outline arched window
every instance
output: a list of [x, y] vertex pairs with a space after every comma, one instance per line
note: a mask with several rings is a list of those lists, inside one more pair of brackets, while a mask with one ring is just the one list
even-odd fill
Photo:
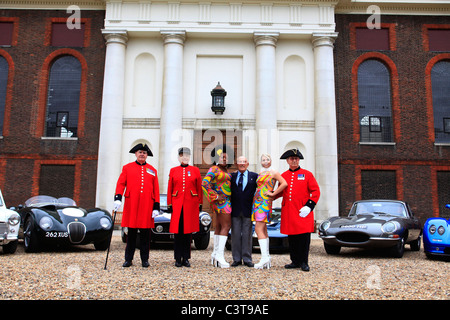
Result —
[[435, 138], [435, 142], [442, 143], [450, 143], [450, 68], [450, 61], [446, 60], [443, 60], [436, 63], [431, 70], [431, 76], [432, 98], [434, 118]]
[[360, 142], [393, 142], [392, 108], [391, 103], [391, 83], [389, 70], [384, 63], [374, 59], [370, 59], [361, 63], [358, 69], [358, 98], [359, 110]]
[[57, 58], [52, 65], [50, 71], [47, 99], [45, 134], [48, 137], [77, 137], [79, 107], [80, 96], [81, 74], [82, 70], [80, 61], [72, 56], [68, 55]]
[[4, 57], [0, 56], [0, 135], [3, 135], [3, 126], [5, 115], [6, 95], [7, 91], [8, 71], [9, 68], [7, 60]]

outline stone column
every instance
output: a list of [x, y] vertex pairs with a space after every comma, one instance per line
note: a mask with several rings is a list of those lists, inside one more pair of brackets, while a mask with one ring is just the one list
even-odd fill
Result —
[[254, 36], [254, 40], [256, 48], [256, 103], [255, 110], [256, 122], [255, 126], [258, 143], [257, 146], [257, 162], [263, 152], [271, 154], [274, 160], [279, 153], [278, 143], [277, 134], [277, 119], [276, 96], [276, 61], [275, 57], [276, 51], [276, 45], [279, 33], [265, 33], [255, 32]]
[[336, 116], [335, 93], [333, 49], [333, 44], [338, 33], [328, 33], [326, 34], [313, 34], [312, 42], [314, 53], [315, 89], [315, 138], [316, 160], [316, 171], [315, 175], [321, 189], [321, 197], [315, 210], [316, 220], [323, 220], [331, 216], [338, 215], [339, 210], [338, 189], [338, 165], [337, 142], [337, 121]]
[[113, 206], [115, 187], [116, 183], [121, 171], [122, 135], [122, 123], [124, 103], [124, 86], [126, 46], [128, 39], [126, 31], [116, 31], [103, 30], [103, 34], [106, 40], [106, 50], [105, 65], [100, 130], [98, 160], [96, 198], [96, 206], [102, 208], [106, 209], [112, 212]]
[[182, 118], [183, 68], [183, 51], [185, 36], [185, 31], [161, 31], [164, 42], [164, 61], [162, 102], [160, 122], [160, 134], [159, 157], [158, 175], [160, 188], [160, 193], [166, 193], [170, 169], [175, 166], [179, 165], [177, 151], [180, 146], [182, 131]]

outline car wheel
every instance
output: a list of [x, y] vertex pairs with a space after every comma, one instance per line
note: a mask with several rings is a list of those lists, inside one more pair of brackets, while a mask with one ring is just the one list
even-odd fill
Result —
[[340, 253], [341, 247], [339, 246], [330, 245], [326, 243], [324, 243], [324, 247], [327, 254], [336, 255]]
[[30, 252], [36, 252], [38, 248], [38, 241], [37, 237], [36, 232], [34, 229], [34, 220], [32, 216], [28, 217], [25, 223], [24, 234], [24, 242], [25, 252], [29, 253]]
[[412, 251], [419, 251], [421, 246], [421, 236], [418, 237], [418, 238], [410, 243], [410, 247]]
[[404, 251], [405, 241], [403, 237], [402, 237], [396, 245], [390, 249], [390, 254], [395, 258], [402, 258]]
[[211, 234], [207, 233], [206, 234], [199, 238], [194, 239], [194, 242], [196, 249], [200, 250], [204, 250], [208, 247], [210, 239], [210, 235]]
[[18, 240], [14, 240], [16, 241], [12, 241], [5, 245], [3, 245], [3, 252], [8, 254], [12, 254], [16, 252], [17, 247], [18, 243]]
[[104, 250], [108, 249], [108, 247], [110, 243], [111, 237], [107, 237], [107, 238], [101, 241], [94, 242], [94, 246], [96, 250], [100, 251], [104, 251]]

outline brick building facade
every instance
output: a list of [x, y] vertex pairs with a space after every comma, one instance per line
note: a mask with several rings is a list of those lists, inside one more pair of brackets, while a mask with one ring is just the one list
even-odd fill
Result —
[[[11, 10], [2, 9], [0, 13], [0, 25], [4, 30], [0, 50], [0, 58], [3, 62], [3, 73], [7, 74], [6, 93], [3, 94], [4, 104], [3, 126], [0, 141], [0, 183], [7, 206], [20, 204], [33, 195], [42, 194], [73, 197], [80, 205], [91, 208], [95, 205], [95, 188], [102, 89], [104, 68], [105, 44], [101, 31], [105, 12], [101, 10], [82, 11], [81, 29], [73, 28], [74, 37], [69, 33], [55, 38], [55, 29], [60, 25], [64, 25], [70, 15], [64, 10]], [[74, 85], [78, 87], [77, 103], [70, 111], [64, 112], [67, 101], [55, 99], [52, 95], [62, 89], [57, 86], [65, 80], [57, 79], [58, 73], [52, 69], [61, 57], [66, 57], [76, 66], [72, 69], [80, 76]], [[72, 118], [78, 121], [73, 121], [70, 128], [63, 122]], [[49, 83], [54, 72], [54, 91]], [[69, 68], [61, 59], [61, 70]], [[57, 113], [59, 124], [51, 120]], [[70, 93], [62, 91], [59, 95], [66, 96]], [[48, 111], [52, 103], [56, 110]], [[8, 32], [9, 38], [4, 36]]]
[[[339, 210], [335, 205], [329, 205], [322, 215], [346, 215], [354, 200], [366, 198], [396, 198], [409, 202], [414, 212], [422, 218], [447, 215], [444, 205], [450, 202], [450, 111], [444, 101], [450, 101], [447, 93], [439, 93], [435, 83], [446, 82], [440, 78], [436, 66], [442, 67], [444, 78], [448, 78], [450, 17], [448, 13], [449, 3], [430, 4], [420, 0], [400, 7], [396, 2], [307, 0], [290, 3], [261, 1], [260, 8], [253, 3], [218, 5], [224, 18], [231, 12], [229, 26], [235, 34], [223, 43], [209, 35], [203, 38], [201, 32], [229, 33], [229, 30], [209, 30], [214, 23], [208, 13], [216, 4], [200, 3], [198, 11], [188, 4], [189, 12], [195, 18], [200, 11], [202, 20], [191, 22], [196, 27], [183, 33], [182, 43], [186, 52], [185, 74], [194, 74], [193, 66], [207, 67], [219, 58], [231, 64], [244, 59], [253, 62], [241, 65], [253, 68], [256, 52], [255, 39], [272, 27], [277, 32], [263, 35], [274, 57], [272, 62], [278, 71], [269, 78], [301, 84], [301, 78], [292, 72], [300, 71], [306, 81], [300, 91], [304, 102], [297, 102], [295, 94], [286, 95], [285, 89], [273, 92], [280, 117], [273, 125], [283, 139], [279, 142], [282, 147], [299, 147], [307, 156], [302, 166], [320, 170], [325, 178], [334, 164], [318, 165], [316, 149], [325, 149], [331, 142], [315, 133], [318, 122], [318, 100], [327, 108], [314, 81], [322, 65], [311, 53], [334, 46], [334, 77], [335, 81]], [[0, 186], [8, 206], [21, 204], [32, 195], [43, 194], [72, 197], [83, 207], [95, 206], [99, 169], [116, 152], [115, 163], [129, 162], [128, 148], [141, 137], [154, 143], [156, 167], [160, 153], [161, 89], [164, 60], [162, 35], [167, 39], [167, 29], [154, 27], [155, 14], [166, 15], [161, 3], [124, 1], [76, 1], [84, 6], [81, 15], [82, 28], [69, 35], [59, 28], [71, 15], [64, 10], [72, 1], [60, 0], [58, 10], [39, 0], [30, 8], [30, 2], [11, 1], [4, 2], [7, 9], [0, 9], [0, 72], [0, 122]], [[106, 143], [104, 163], [99, 165], [99, 142], [106, 53], [105, 40], [123, 50], [123, 78], [125, 114], [115, 113], [124, 128], [110, 129], [124, 139], [113, 151]], [[257, 122], [247, 106], [254, 106], [253, 69], [242, 68], [246, 85], [251, 84], [236, 101], [251, 101], [245, 104], [244, 120], [212, 116], [208, 106], [191, 115], [188, 107], [179, 124], [183, 130], [193, 130], [199, 120], [215, 129], [255, 130]], [[64, 84], [79, 91], [75, 105], [65, 110], [64, 103], [55, 98], [51, 89], [58, 89], [58, 78], [53, 76], [53, 67], [71, 71]], [[381, 29], [368, 30], [366, 9], [370, 2], [381, 6]], [[169, 3], [167, 24], [170, 30], [181, 23], [178, 14], [181, 3]], [[284, 36], [272, 21], [272, 11], [291, 17], [281, 21], [292, 34]], [[203, 88], [190, 91], [208, 95], [211, 88], [208, 81]], [[142, 84], [142, 79], [154, 85], [152, 91], [141, 85], [132, 86], [134, 80]], [[251, 140], [245, 147], [251, 157], [257, 157]], [[231, 79], [236, 73], [223, 68], [222, 72]], [[113, 197], [109, 191], [105, 195], [104, 206]], [[186, 78], [185, 85], [197, 83], [194, 79]], [[152, 93], [151, 107], [144, 98]], [[233, 101], [229, 84], [227, 101]], [[230, 112], [237, 106], [229, 104], [226, 109]], [[236, 93], [241, 88], [231, 81]], [[289, 102], [283, 107], [279, 105], [282, 100]], [[190, 107], [189, 100], [181, 103]]]
[[[434, 30], [443, 31], [442, 35], [449, 35], [450, 21], [448, 16], [381, 15], [381, 30], [367, 30], [366, 25], [367, 15], [337, 14], [336, 19], [336, 31], [340, 33], [335, 43], [335, 63], [339, 165], [339, 183], [340, 215], [346, 214], [354, 200], [366, 198], [395, 198], [407, 201], [418, 216], [424, 217], [448, 215], [444, 206], [450, 202], [450, 141], [447, 136], [438, 139], [434, 121], [439, 116], [433, 108], [433, 93], [436, 97], [437, 88], [432, 88], [431, 71], [438, 62], [450, 63], [450, 54], [447, 47], [450, 38], [440, 38], [443, 45], [434, 49], [430, 47], [430, 37]], [[368, 111], [361, 95], [375, 95], [374, 100], [382, 99], [383, 92], [370, 93], [364, 81], [361, 66], [365, 62], [374, 60], [383, 64], [387, 71], [387, 89], [390, 89], [390, 106], [386, 105], [384, 110]], [[391, 128], [388, 138], [376, 138], [375, 134], [382, 131], [379, 125], [384, 119], [375, 117], [384, 112], [388, 116]], [[372, 138], [368, 138], [362, 127], [370, 121], [367, 125], [372, 125]], [[362, 34], [358, 34], [358, 28], [365, 29]], [[450, 116], [447, 103], [446, 117]]]

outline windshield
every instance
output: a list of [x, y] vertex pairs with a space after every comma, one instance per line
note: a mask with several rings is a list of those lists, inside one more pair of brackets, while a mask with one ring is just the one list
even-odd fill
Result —
[[358, 202], [354, 204], [349, 214], [349, 216], [357, 215], [362, 214], [384, 214], [402, 217], [408, 217], [405, 206], [401, 203], [396, 202], [380, 201], [366, 201], [364, 202]]
[[279, 222], [281, 219], [281, 208], [273, 208], [272, 212], [271, 221], [269, 222], [274, 223]]
[[37, 207], [49, 205], [53, 205], [63, 207], [72, 206], [76, 206], [76, 202], [75, 201], [71, 199], [66, 197], [58, 198], [59, 199], [50, 196], [40, 195], [39, 196], [35, 196], [29, 199], [24, 204], [28, 207]]

